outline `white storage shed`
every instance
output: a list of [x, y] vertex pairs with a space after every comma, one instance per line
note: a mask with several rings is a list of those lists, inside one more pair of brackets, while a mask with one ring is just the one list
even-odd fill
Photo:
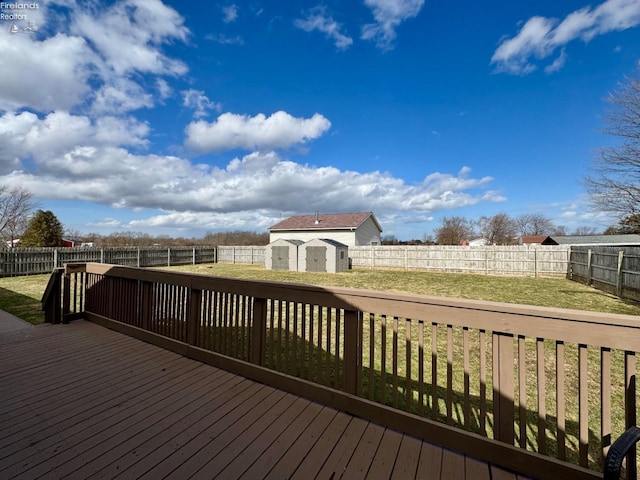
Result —
[[265, 253], [265, 265], [266, 269], [296, 271], [298, 268], [298, 247], [304, 243], [300, 240], [278, 239], [268, 244]]
[[334, 240], [317, 238], [304, 243], [299, 247], [298, 256], [298, 270], [309, 272], [326, 272], [333, 273], [345, 271], [349, 269], [348, 246]]

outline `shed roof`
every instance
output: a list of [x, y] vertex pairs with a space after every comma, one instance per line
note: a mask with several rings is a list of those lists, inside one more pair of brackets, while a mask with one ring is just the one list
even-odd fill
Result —
[[358, 213], [346, 213], [318, 214], [318, 223], [316, 223], [316, 215], [312, 215], [292, 216], [270, 227], [268, 231], [315, 230], [322, 230], [326, 229], [337, 230], [351, 230], [357, 228], [362, 225], [370, 216], [381, 233], [382, 229], [372, 212], [360, 212]]
[[544, 245], [571, 245], [606, 244], [640, 244], [640, 235], [636, 234], [622, 234], [620, 235], [588, 235], [558, 236], [548, 237], [541, 243]]
[[545, 235], [522, 235], [520, 238], [520, 243], [525, 244], [540, 244], [549, 237]]
[[345, 244], [332, 239], [320, 238], [322, 239], [318, 239], [331, 245], [337, 248], [348, 248], [348, 245]]

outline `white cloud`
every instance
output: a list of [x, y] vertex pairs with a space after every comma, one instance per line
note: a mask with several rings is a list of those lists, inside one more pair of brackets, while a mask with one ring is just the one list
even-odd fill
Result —
[[332, 40], [338, 49], [345, 49], [352, 45], [353, 39], [341, 32], [342, 28], [341, 24], [337, 23], [331, 16], [327, 15], [326, 7], [322, 6], [317, 6], [308, 11], [305, 19], [298, 19], [293, 22], [295, 26], [307, 32], [311, 32], [315, 30], [322, 32], [328, 38]]
[[26, 107], [41, 111], [49, 111], [57, 109], [67, 110], [80, 102], [90, 91], [88, 80], [93, 69], [91, 64], [96, 58], [86, 42], [81, 38], [61, 34], [39, 41], [32, 35], [12, 35], [2, 27], [0, 31], [0, 85], [0, 110], [9, 110]]
[[[491, 59], [491, 64], [495, 66], [496, 72], [502, 72], [517, 75], [527, 75], [537, 68], [532, 59], [542, 60], [552, 55], [557, 48], [561, 48], [573, 40], [580, 39], [587, 42], [596, 36], [637, 26], [640, 22], [640, 0], [607, 0], [595, 8], [585, 7], [569, 14], [561, 21], [556, 19], [537, 16], [530, 18], [522, 27], [515, 37], [503, 40], [497, 48]], [[557, 63], [558, 59], [548, 67], [553, 71], [561, 68], [565, 58], [564, 52], [560, 54], [561, 62]]]
[[220, 112], [222, 104], [211, 101], [204, 93], [204, 92], [193, 89], [182, 91], [183, 99], [183, 106], [194, 109], [194, 118], [200, 118], [208, 115], [208, 111], [213, 110]]
[[223, 45], [244, 45], [244, 40], [241, 36], [237, 35], [232, 37], [221, 34], [207, 34], [205, 38]]
[[258, 114], [253, 117], [230, 113], [223, 113], [215, 122], [207, 122], [202, 120], [190, 123], [186, 129], [186, 145], [195, 151], [200, 152], [221, 151], [234, 149], [257, 150], [267, 150], [287, 148], [300, 143], [304, 143], [319, 137], [327, 131], [331, 125], [328, 119], [317, 113], [310, 118], [297, 118], [283, 111], [279, 111], [267, 117], [263, 114]]
[[74, 15], [71, 32], [87, 39], [96, 51], [104, 60], [102, 67], [113, 71], [119, 75], [136, 72], [172, 75], [183, 75], [187, 70], [186, 66], [180, 61], [165, 56], [158, 48], [163, 44], [174, 39], [186, 41], [189, 33], [188, 29], [183, 25], [183, 18], [173, 9], [165, 5], [159, 0], [121, 0], [98, 14], [80, 9]]
[[[32, 156], [31, 167], [0, 174], [0, 184], [23, 186], [34, 192], [47, 192], [47, 197], [55, 199], [82, 200], [119, 208], [164, 210], [174, 218], [195, 219], [200, 211], [207, 215], [264, 215], [272, 217], [280, 212], [339, 211], [414, 212], [425, 215], [439, 210], [504, 200], [500, 195], [486, 188], [492, 181], [491, 177], [473, 178], [466, 167], [456, 174], [440, 173], [429, 174], [420, 184], [411, 185], [388, 173], [341, 170], [334, 167], [316, 167], [282, 159], [275, 152], [261, 153], [255, 152], [233, 160], [224, 168], [196, 165], [180, 157], [156, 155], [135, 155], [120, 147], [108, 145], [74, 145], [72, 137], [65, 143], [55, 135], [33, 134], [33, 119], [20, 119], [28, 125], [22, 127], [22, 145], [12, 146], [15, 150], [20, 149]], [[90, 131], [97, 127], [82, 119], [69, 117], [67, 123], [76, 123], [69, 130]], [[49, 146], [57, 151], [55, 155], [48, 153]]]
[[[98, 114], [125, 114], [129, 111], [152, 106], [155, 101], [142, 82], [149, 79], [139, 75], [173, 76], [186, 74], [187, 70], [185, 63], [166, 56], [161, 49], [170, 41], [186, 41], [189, 34], [179, 13], [157, 0], [119, 0], [106, 9], [93, 2], [77, 2], [73, 0], [53, 0], [41, 6], [37, 13], [42, 19], [38, 23], [56, 26], [55, 34], [47, 37], [45, 28], [37, 35], [12, 35], [5, 29], [0, 29], [0, 83], [3, 87], [0, 91], [0, 112], [27, 108], [45, 113], [57, 110], [70, 111], [74, 109], [92, 110]], [[67, 17], [54, 10], [55, 5], [64, 5]]]
[[223, 19], [224, 23], [228, 23], [232, 22], [236, 20], [238, 16], [238, 9], [237, 5], [233, 4], [222, 8], [223, 15]]
[[401, 23], [406, 20], [417, 16], [422, 8], [425, 0], [365, 0], [365, 5], [371, 9], [376, 22], [374, 23], [365, 25], [362, 29], [362, 38], [366, 40], [375, 40], [377, 47], [383, 50], [389, 50], [393, 48], [393, 43], [397, 36], [396, 30]]
[[566, 61], [566, 53], [564, 47], [560, 54], [553, 62], [553, 63], [545, 67], [544, 71], [548, 74], [554, 73], [558, 71], [565, 65]]

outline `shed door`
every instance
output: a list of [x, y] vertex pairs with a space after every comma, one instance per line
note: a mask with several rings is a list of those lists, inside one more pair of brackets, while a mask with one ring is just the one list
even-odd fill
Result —
[[319, 246], [307, 246], [306, 249], [306, 271], [311, 272], [326, 272], [327, 254], [327, 247]]
[[289, 270], [289, 246], [272, 246], [272, 270]]

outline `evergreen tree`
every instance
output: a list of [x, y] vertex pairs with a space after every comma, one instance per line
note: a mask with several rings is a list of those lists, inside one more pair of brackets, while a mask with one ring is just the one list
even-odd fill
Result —
[[50, 211], [45, 211], [39, 210], [30, 220], [20, 240], [21, 247], [56, 247], [62, 245], [63, 227], [55, 215]]

